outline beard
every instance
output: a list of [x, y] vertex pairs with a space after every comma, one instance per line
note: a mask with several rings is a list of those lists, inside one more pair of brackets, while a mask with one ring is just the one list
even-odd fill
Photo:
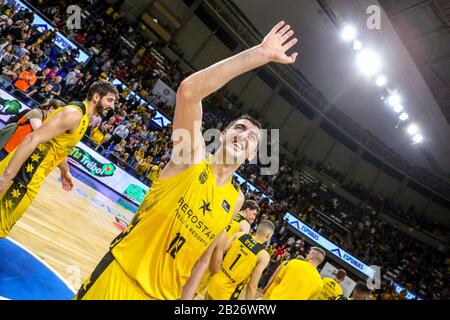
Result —
[[100, 115], [98, 116], [103, 117], [104, 108], [102, 104], [101, 99], [96, 105], [94, 109], [97, 115]]

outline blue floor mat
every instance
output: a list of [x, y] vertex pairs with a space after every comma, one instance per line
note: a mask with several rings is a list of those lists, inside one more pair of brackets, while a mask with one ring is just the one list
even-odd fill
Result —
[[64, 282], [60, 279], [49, 269], [37, 259], [27, 252], [12, 242], [6, 239], [0, 239], [0, 296], [8, 299], [17, 300], [68, 300], [72, 299], [74, 295]]

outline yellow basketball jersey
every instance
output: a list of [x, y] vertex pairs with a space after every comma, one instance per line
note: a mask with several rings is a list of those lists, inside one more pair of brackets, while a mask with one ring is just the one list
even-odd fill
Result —
[[238, 213], [231, 223], [227, 226], [227, 232], [228, 238], [230, 238], [240, 230], [240, 225], [241, 221], [246, 220], [244, 216], [239, 213]]
[[343, 291], [339, 283], [335, 280], [331, 278], [327, 277], [326, 277], [322, 279], [323, 283], [323, 288], [320, 293], [318, 299], [321, 300], [333, 300], [337, 297], [343, 295]]
[[[33, 153], [24, 163], [20, 169], [14, 180], [18, 182], [22, 189], [26, 188], [29, 195], [36, 194], [48, 174], [58, 165], [62, 162], [84, 135], [89, 125], [89, 118], [87, 114], [87, 101], [80, 105], [70, 104], [67, 105], [79, 109], [83, 114], [82, 118], [79, 125], [75, 131], [71, 133], [63, 133], [58, 135], [49, 141], [45, 143], [38, 145]], [[0, 164], [0, 175], [4, 172], [15, 151], [13, 151]], [[47, 121], [61, 111], [63, 107], [60, 107], [51, 113], [46, 120]], [[20, 201], [20, 196], [14, 198]], [[23, 190], [16, 190], [22, 194]]]
[[239, 189], [233, 185], [231, 178], [226, 185], [218, 187], [211, 165], [204, 160], [202, 163], [194, 165], [173, 177], [156, 179], [130, 225], [111, 243], [111, 250], [118, 263], [132, 281], [152, 299], [178, 299], [194, 265], [218, 234], [225, 230], [226, 226], [230, 223], [239, 194]]
[[[239, 212], [236, 216], [226, 228], [227, 234], [228, 239], [230, 239], [235, 233], [239, 232], [240, 226], [240, 222], [246, 219]], [[203, 292], [206, 288], [209, 282], [211, 277], [211, 272], [210, 274], [209, 269], [207, 269], [204, 274], [196, 291], [196, 294], [199, 294]]]
[[256, 265], [259, 254], [264, 250], [263, 244], [257, 242], [251, 234], [244, 234], [234, 241], [226, 254], [219, 271], [211, 277], [210, 281], [208, 284], [208, 295], [215, 300], [236, 300], [247, 282], [250, 278], [253, 271]]
[[275, 277], [271, 284], [264, 294], [263, 297], [264, 300], [268, 300], [275, 286], [276, 287], [281, 281], [280, 273], [281, 275], [283, 272], [283, 267], [284, 269], [288, 261], [281, 263], [281, 267], [279, 272]]
[[269, 298], [271, 300], [308, 300], [312, 298], [322, 290], [323, 284], [319, 273], [315, 267], [309, 262], [295, 259], [289, 261], [283, 269], [279, 273], [281, 280], [278, 285], [274, 286]]

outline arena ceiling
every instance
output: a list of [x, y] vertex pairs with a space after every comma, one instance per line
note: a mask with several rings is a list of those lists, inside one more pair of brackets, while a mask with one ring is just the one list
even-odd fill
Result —
[[[450, 172], [450, 33], [449, 25], [450, 7], [449, 0], [358, 0], [333, 0], [321, 1], [322, 7], [317, 0], [232, 0], [262, 34], [270, 30], [271, 26], [281, 19], [288, 21], [293, 27], [300, 40], [298, 48], [300, 55], [295, 65], [327, 99], [364, 128], [370, 131], [388, 146], [396, 151], [412, 165], [429, 169], [439, 174]], [[357, 70], [355, 63], [355, 54], [348, 45], [340, 38], [338, 29], [324, 9], [324, 4], [335, 16], [338, 21], [351, 23], [359, 29], [358, 37], [366, 47], [371, 47], [380, 54], [383, 60], [383, 74], [389, 79], [389, 86], [397, 89], [403, 98], [403, 104], [411, 119], [420, 126], [425, 138], [423, 145], [412, 145], [411, 139], [404, 130], [395, 128], [397, 121], [395, 116], [380, 99], [381, 95], [377, 87]], [[381, 9], [381, 30], [369, 30], [366, 26], [368, 15], [365, 11], [369, 5], [378, 5]]]

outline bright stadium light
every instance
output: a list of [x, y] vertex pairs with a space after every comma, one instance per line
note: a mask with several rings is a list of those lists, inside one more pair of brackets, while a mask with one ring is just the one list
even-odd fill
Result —
[[350, 41], [354, 39], [355, 38], [357, 33], [355, 28], [352, 26], [348, 25], [344, 27], [341, 34], [342, 38], [346, 41]]
[[380, 87], [383, 87], [387, 82], [387, 80], [385, 76], [378, 76], [376, 79], [376, 85]]
[[356, 52], [357, 51], [361, 50], [363, 46], [361, 42], [359, 40], [355, 40], [353, 43], [353, 48]]
[[409, 115], [406, 113], [404, 112], [400, 114], [399, 118], [401, 121], [405, 121], [409, 119]]
[[397, 113], [398, 113], [402, 112], [404, 109], [404, 107], [402, 105], [398, 104], [394, 107], [394, 111]]
[[381, 61], [378, 55], [374, 52], [370, 50], [365, 49], [365, 50], [360, 51], [357, 56], [357, 64], [362, 72], [369, 76], [373, 75], [378, 72], [381, 67]]
[[415, 135], [419, 130], [419, 128], [414, 124], [412, 124], [408, 126], [407, 131], [410, 135]]
[[415, 136], [414, 134], [413, 141], [416, 143], [422, 143], [424, 139], [422, 135], [420, 134], [416, 134]]
[[387, 101], [389, 105], [393, 107], [397, 106], [401, 104], [401, 97], [396, 93], [395, 93], [388, 97]]

